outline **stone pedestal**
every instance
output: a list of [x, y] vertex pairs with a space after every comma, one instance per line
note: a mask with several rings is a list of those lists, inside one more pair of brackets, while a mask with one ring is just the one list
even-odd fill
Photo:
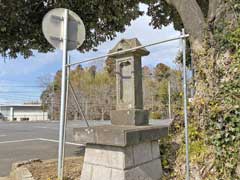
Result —
[[140, 109], [139, 110], [135, 109], [133, 110], [117, 110], [111, 111], [111, 123], [114, 125], [135, 125], [137, 126], [150, 124], [149, 123], [148, 117], [149, 115], [148, 111]]
[[157, 141], [152, 141], [150, 142], [146, 142], [135, 145], [132, 145], [124, 147], [111, 146], [101, 145], [97, 145], [87, 144], [85, 153], [84, 164], [81, 176], [81, 180], [160, 180], [162, 173], [160, 155], [159, 149], [159, 145]]
[[168, 127], [160, 126], [153, 126], [149, 125], [145, 126], [132, 126], [107, 125], [103, 126], [98, 126], [90, 128], [74, 128], [74, 137], [75, 141], [86, 144], [84, 163], [82, 171], [81, 180], [160, 180], [162, 173], [158, 139], [167, 135], [168, 133]]

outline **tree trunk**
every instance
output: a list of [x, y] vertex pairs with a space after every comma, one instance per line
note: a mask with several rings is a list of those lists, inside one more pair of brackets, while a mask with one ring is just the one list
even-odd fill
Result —
[[208, 18], [208, 22], [210, 22], [214, 21], [214, 18], [215, 20], [217, 14], [217, 10], [221, 4], [222, 2], [222, 0], [210, 0], [209, 3]]
[[[224, 134], [222, 137], [228, 137], [224, 135], [229, 133], [223, 129], [219, 128], [223, 118], [228, 112], [229, 108], [234, 105], [232, 94], [229, 95], [227, 91], [231, 91], [234, 87], [233, 81], [237, 70], [231, 72], [229, 66], [235, 61], [232, 54], [234, 50], [230, 49], [230, 45], [226, 43], [225, 34], [230, 33], [239, 25], [237, 21], [239, 15], [236, 14], [233, 6], [232, 1], [218, 0], [209, 0], [209, 4], [207, 16], [206, 18], [196, 0], [164, 0], [174, 7], [178, 12], [186, 30], [190, 35], [190, 43], [194, 58], [193, 64], [195, 72], [195, 93], [193, 102], [191, 104], [192, 111], [188, 111], [191, 116], [191, 124], [197, 126], [198, 130], [210, 134], [209, 140], [215, 138], [217, 133]], [[234, 164], [232, 157], [236, 157], [236, 154], [230, 158], [228, 153], [223, 154], [233, 148], [232, 154], [235, 150], [231, 144], [224, 144], [218, 147], [214, 144], [213, 140], [210, 140], [215, 148], [212, 152], [213, 153], [212, 158], [214, 164], [215, 162], [215, 158], [219, 160], [214, 166], [212, 171], [215, 176], [220, 176], [225, 178], [218, 178], [210, 177], [210, 179], [229, 179], [234, 173], [234, 168], [230, 169], [224, 165], [227, 162], [233, 166]], [[234, 113], [232, 113], [228, 120], [224, 122], [226, 129], [232, 126], [231, 117], [234, 122]], [[197, 164], [197, 168], [192, 168], [197, 171], [201, 172], [207, 164], [202, 166], [197, 163], [191, 163], [192, 167]], [[223, 87], [225, 88], [224, 81], [231, 85], [222, 94]], [[223, 172], [216, 171], [218, 164], [222, 165], [221, 170]], [[177, 163], [175, 170], [181, 169], [181, 163]], [[221, 149], [221, 156], [216, 156], [219, 149]], [[209, 147], [209, 151], [211, 152], [212, 148], [207, 142], [206, 146]], [[184, 171], [179, 171], [180, 176], [184, 176]], [[192, 179], [195, 179], [195, 173], [192, 172]], [[211, 171], [205, 170], [202, 174], [208, 173]], [[233, 145], [239, 142], [232, 140]], [[209, 177], [207, 178], [202, 176], [201, 179], [209, 179]], [[221, 174], [222, 172], [226, 173], [228, 169], [228, 174]], [[231, 99], [230, 104], [226, 99]], [[213, 126], [214, 122], [216, 127]], [[193, 143], [194, 139], [190, 142]]]
[[204, 16], [196, 0], [166, 0], [166, 2], [176, 8], [181, 18], [187, 33], [191, 34], [190, 35], [191, 45], [194, 46], [194, 49], [202, 49], [205, 36], [205, 33], [207, 29], [207, 24], [205, 21]]

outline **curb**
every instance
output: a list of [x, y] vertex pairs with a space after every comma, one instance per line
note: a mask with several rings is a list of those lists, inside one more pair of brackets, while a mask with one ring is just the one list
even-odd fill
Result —
[[16, 169], [11, 173], [10, 178], [13, 180], [34, 180], [34, 179], [32, 175], [27, 168], [24, 167], [20, 167]]
[[32, 160], [20, 162], [15, 163], [12, 165], [12, 169], [10, 175], [11, 180], [35, 180], [32, 175], [30, 171], [25, 167], [24, 166], [28, 164], [30, 164], [34, 162], [41, 162], [41, 160], [39, 159], [32, 159]]

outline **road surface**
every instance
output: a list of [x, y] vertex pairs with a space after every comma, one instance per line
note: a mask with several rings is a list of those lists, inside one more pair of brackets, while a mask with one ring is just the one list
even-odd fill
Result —
[[[12, 163], [31, 159], [39, 158], [43, 160], [48, 159], [57, 159], [58, 143], [58, 139], [59, 121], [51, 121], [49, 122], [0, 122], [0, 177], [9, 175]], [[84, 146], [78, 144], [73, 141], [73, 135], [72, 137], [73, 128], [86, 126], [84, 121], [71, 121], [67, 123], [66, 136], [66, 147], [65, 151], [67, 156], [79, 156], [84, 154]], [[155, 120], [150, 122], [155, 125], [167, 125], [171, 122], [168, 120]], [[89, 121], [91, 126], [101, 125], [111, 123], [108, 121]]]

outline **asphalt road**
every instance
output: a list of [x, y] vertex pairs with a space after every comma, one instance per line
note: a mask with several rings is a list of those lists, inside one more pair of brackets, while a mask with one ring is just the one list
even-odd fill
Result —
[[[39, 158], [43, 160], [48, 159], [56, 159], [58, 150], [58, 138], [59, 122], [55, 122], [0, 122], [0, 176], [5, 176], [9, 175], [11, 168], [12, 163], [32, 159]], [[84, 148], [81, 144], [74, 143], [72, 134], [73, 128], [78, 127], [82, 127], [86, 126], [84, 121], [71, 121], [67, 123], [66, 134], [66, 149], [65, 147], [66, 156], [79, 156], [84, 154]], [[108, 121], [89, 121], [91, 126], [101, 125], [111, 123]], [[171, 122], [167, 120], [162, 120], [160, 121], [151, 121], [152, 124], [161, 125], [166, 125]]]

